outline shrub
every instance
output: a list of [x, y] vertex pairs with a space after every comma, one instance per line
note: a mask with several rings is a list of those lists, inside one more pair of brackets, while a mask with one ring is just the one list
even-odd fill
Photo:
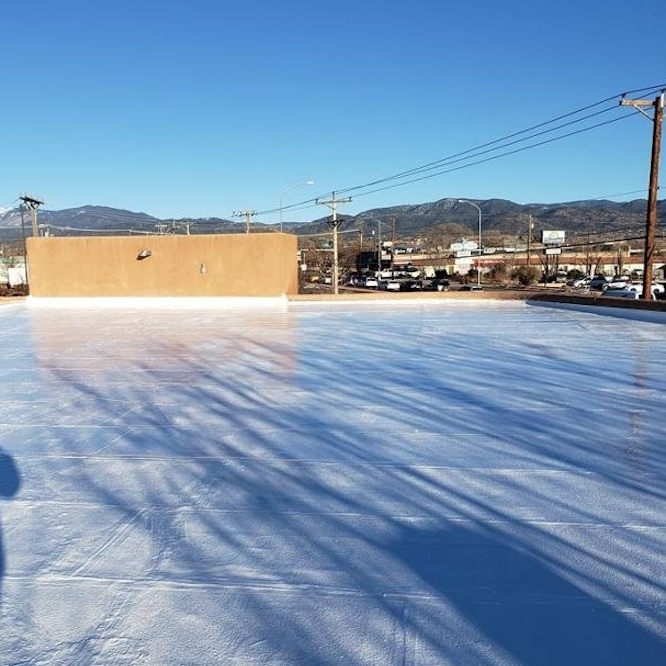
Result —
[[498, 262], [491, 267], [489, 271], [489, 276], [492, 281], [499, 282], [505, 282], [508, 277], [508, 268], [505, 262]]
[[536, 267], [528, 266], [522, 266], [513, 270], [511, 274], [511, 278], [517, 280], [521, 286], [528, 286], [533, 283], [536, 282], [539, 272]]

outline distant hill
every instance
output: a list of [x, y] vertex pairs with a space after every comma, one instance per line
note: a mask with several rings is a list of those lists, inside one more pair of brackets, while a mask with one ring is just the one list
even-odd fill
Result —
[[[495, 231], [507, 234], [520, 234], [526, 230], [531, 216], [534, 230], [552, 229], [576, 233], [587, 232], [614, 232], [644, 228], [646, 213], [646, 200], [638, 200], [619, 203], [605, 200], [583, 201], [549, 204], [522, 204], [500, 199], [472, 200], [481, 210], [482, 227], [484, 231]], [[340, 230], [358, 227], [372, 229], [381, 221], [383, 229], [395, 229], [400, 236], [414, 236], [427, 233], [441, 225], [460, 224], [474, 232], [478, 227], [478, 212], [472, 205], [454, 199], [444, 199], [434, 202], [416, 205], [403, 205], [369, 210], [354, 216], [341, 216]], [[328, 217], [296, 228], [298, 234], [319, 233], [326, 231]], [[658, 216], [662, 226], [666, 220], [666, 201], [660, 201], [658, 208]]]
[[[240, 224], [220, 218], [178, 219], [162, 220], [147, 214], [101, 206], [87, 205], [80, 207], [55, 211], [42, 209], [38, 210], [38, 224], [50, 227], [55, 235], [81, 235], [87, 233], [125, 234], [131, 231], [142, 233], [157, 233], [175, 228], [181, 230], [190, 224], [192, 233], [220, 233], [240, 230]], [[0, 228], [21, 230], [23, 223], [29, 234], [31, 227], [30, 213], [25, 211], [22, 219], [20, 209], [12, 209], [0, 214]]]
[[[570, 233], [639, 231], [645, 226], [646, 200], [638, 200], [620, 203], [604, 200], [579, 201], [549, 204], [522, 204], [500, 199], [472, 200], [481, 210], [483, 230], [518, 235], [526, 230], [531, 216], [535, 232], [545, 229], [562, 230]], [[39, 209], [38, 224], [49, 226], [55, 235], [80, 235], [93, 233], [124, 234], [131, 232], [144, 233], [168, 232], [172, 229], [182, 234], [188, 225], [191, 233], [226, 233], [244, 231], [244, 224], [221, 218], [162, 220], [146, 214], [100, 206], [87, 205], [81, 207], [55, 211]], [[339, 215], [341, 230], [357, 228], [369, 232], [381, 221], [384, 234], [389, 229], [402, 237], [412, 237], [430, 233], [446, 225], [460, 225], [474, 233], [478, 227], [478, 212], [470, 204], [449, 198], [427, 203], [372, 209], [353, 216]], [[18, 208], [0, 212], [0, 232], [17, 234], [22, 232], [21, 214]], [[285, 223], [285, 228], [300, 235], [322, 233], [330, 230], [327, 217], [304, 224]], [[661, 201], [658, 208], [660, 223], [663, 226], [666, 216], [666, 201]], [[24, 213], [24, 222], [28, 235], [31, 229], [30, 214]], [[254, 223], [253, 228], [275, 229], [278, 225], [263, 225]]]

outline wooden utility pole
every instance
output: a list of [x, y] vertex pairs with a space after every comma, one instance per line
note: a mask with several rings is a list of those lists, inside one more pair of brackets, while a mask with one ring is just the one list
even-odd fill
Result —
[[245, 219], [245, 230], [246, 234], [250, 234], [250, 221], [251, 217], [257, 215], [257, 211], [251, 210], [253, 211], [234, 211], [231, 216], [237, 217], [241, 217]]
[[[623, 99], [619, 102], [621, 106], [632, 106], [648, 118], [653, 124], [653, 131], [647, 212], [644, 255], [643, 282], [643, 289], [642, 298], [646, 300], [652, 300], [653, 261], [655, 249], [655, 240], [657, 225], [657, 209], [660, 153], [663, 121], [664, 92], [653, 100], [629, 100]], [[653, 117], [646, 113], [642, 108], [654, 106], [654, 113]]]
[[38, 234], [37, 215], [37, 210], [44, 202], [37, 199], [26, 195], [19, 197], [19, 199], [29, 207], [31, 215], [32, 229], [32, 236], [37, 238]]
[[392, 218], [392, 237], [391, 258], [390, 263], [391, 277], [394, 277], [395, 269], [395, 259], [396, 237], [396, 218], [394, 215]]
[[332, 209], [332, 219], [329, 223], [333, 230], [333, 254], [332, 289], [334, 294], [338, 294], [339, 289], [338, 286], [339, 260], [338, 262], [338, 230], [339, 222], [337, 218], [337, 204], [352, 202], [352, 197], [341, 198], [337, 198], [335, 192], [332, 192], [331, 198], [327, 200], [316, 199], [315, 203], [318, 205], [325, 205]]

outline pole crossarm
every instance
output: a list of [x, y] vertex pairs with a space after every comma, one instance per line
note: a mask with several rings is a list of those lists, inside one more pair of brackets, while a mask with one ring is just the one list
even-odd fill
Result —
[[[663, 92], [662, 95], [655, 100], [637, 100], [621, 99], [619, 103], [620, 106], [629, 106], [633, 107], [652, 122], [656, 121], [658, 101], [661, 99], [661, 104], [663, 108]], [[655, 116], [652, 117], [642, 109], [655, 106]]]
[[28, 205], [37, 207], [44, 204], [44, 202], [28, 195], [24, 195], [20, 197], [19, 198], [19, 199]]

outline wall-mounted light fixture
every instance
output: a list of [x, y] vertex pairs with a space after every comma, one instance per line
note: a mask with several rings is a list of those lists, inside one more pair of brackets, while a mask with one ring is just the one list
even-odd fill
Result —
[[205, 276], [207, 268], [206, 269], [206, 264], [202, 262], [199, 267], [199, 271], [202, 276]]
[[147, 248], [143, 248], [138, 254], [136, 258], [136, 259], [140, 261], [149, 257], [152, 255], [152, 251]]

